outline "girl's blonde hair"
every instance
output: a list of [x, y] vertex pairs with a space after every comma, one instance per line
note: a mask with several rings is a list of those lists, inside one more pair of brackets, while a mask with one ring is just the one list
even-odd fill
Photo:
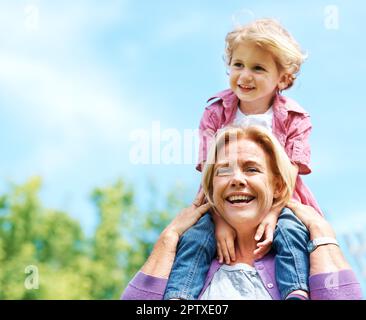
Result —
[[279, 194], [274, 200], [272, 204], [281, 207], [285, 206], [291, 197], [295, 186], [296, 178], [296, 171], [282, 146], [274, 136], [269, 131], [262, 127], [256, 126], [252, 126], [244, 128], [240, 127], [232, 126], [217, 132], [217, 134], [211, 145], [204, 168], [202, 178], [202, 187], [209, 203], [214, 207], [213, 198], [213, 181], [215, 166], [217, 159], [218, 152], [223, 148], [233, 142], [240, 143], [240, 139], [247, 139], [253, 141], [261, 147], [268, 156], [270, 163], [270, 167], [273, 174], [280, 186]]
[[288, 74], [288, 85], [286, 89], [290, 88], [293, 84], [300, 69], [301, 64], [303, 63], [307, 56], [301, 49], [299, 45], [287, 30], [277, 21], [273, 19], [260, 19], [248, 24], [237, 28], [227, 34], [226, 39], [225, 56], [227, 65], [230, 66], [233, 53], [236, 47], [244, 41], [250, 41], [256, 44], [272, 54], [279, 70]]

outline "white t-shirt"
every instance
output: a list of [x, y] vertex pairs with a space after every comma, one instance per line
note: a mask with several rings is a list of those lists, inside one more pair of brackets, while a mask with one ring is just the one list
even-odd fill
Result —
[[265, 287], [258, 273], [255, 268], [243, 263], [238, 263], [232, 266], [223, 264], [214, 275], [209, 285], [201, 296], [201, 300], [271, 300], [272, 298]]
[[272, 128], [273, 110], [271, 106], [265, 113], [261, 114], [255, 114], [247, 115], [245, 114], [238, 108], [234, 119], [232, 124], [235, 125], [243, 127], [247, 127], [253, 125], [257, 125], [262, 126], [269, 130], [271, 132], [272, 132]]

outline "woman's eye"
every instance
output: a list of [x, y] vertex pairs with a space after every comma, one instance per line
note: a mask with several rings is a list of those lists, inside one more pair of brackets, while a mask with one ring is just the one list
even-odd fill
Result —
[[254, 167], [250, 167], [245, 170], [248, 172], [252, 172], [250, 173], [258, 172], [260, 171], [256, 168]]
[[216, 170], [216, 175], [221, 176], [231, 175], [233, 171], [232, 168], [228, 167], [221, 167]]
[[263, 67], [259, 66], [255, 66], [254, 69], [256, 71], [265, 71], [265, 69]]

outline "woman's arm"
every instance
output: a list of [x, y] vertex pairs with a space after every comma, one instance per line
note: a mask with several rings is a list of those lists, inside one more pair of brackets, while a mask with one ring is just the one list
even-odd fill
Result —
[[[168, 278], [176, 255], [176, 249], [180, 236], [189, 228], [197, 222], [200, 218], [211, 206], [207, 203], [200, 206], [193, 204], [189, 207], [182, 210], [164, 230], [157, 241], [151, 254], [141, 270], [144, 273], [155, 277]], [[204, 196], [203, 190], [201, 190], [193, 203], [199, 203]]]
[[[318, 246], [310, 255], [310, 278], [309, 280], [311, 299], [361, 299], [362, 297], [360, 285], [355, 276], [350, 266], [346, 260], [339, 246], [332, 244]], [[336, 238], [335, 232], [327, 221], [321, 216], [312, 207], [304, 205], [294, 201], [290, 201], [288, 205], [308, 229], [310, 234], [310, 240], [325, 237]]]
[[[310, 255], [310, 275], [328, 272], [335, 272], [344, 269], [351, 269], [350, 265], [346, 261], [339, 246], [332, 244], [318, 246]], [[287, 205], [298, 217], [302, 221], [309, 231], [311, 240], [324, 237], [336, 238], [335, 232], [327, 221], [321, 216], [310, 206], [303, 205], [298, 202], [292, 201]]]
[[168, 230], [164, 230], [157, 241], [150, 255], [145, 263], [141, 269], [141, 272], [155, 277], [168, 279], [175, 257], [176, 253], [176, 249], [178, 242], [179, 238], [176, 233], [172, 232]]
[[[339, 246], [330, 244], [317, 247], [310, 255], [310, 275], [322, 273], [327, 272], [334, 272], [345, 269], [351, 269], [351, 267], [346, 260]], [[313, 225], [309, 226], [310, 240], [324, 237], [337, 238], [333, 230], [328, 223], [318, 214], [319, 221]]]
[[[189, 228], [197, 222], [200, 218], [211, 206], [207, 203], [201, 206], [191, 205], [190, 207], [183, 209], [163, 231], [159, 237], [149, 257], [141, 269], [131, 281], [122, 295], [122, 299], [158, 299], [162, 298], [166, 285], [166, 281], [169, 277], [176, 253], [176, 249], [180, 236]], [[203, 190], [198, 194], [194, 203], [197, 203], [203, 195]]]

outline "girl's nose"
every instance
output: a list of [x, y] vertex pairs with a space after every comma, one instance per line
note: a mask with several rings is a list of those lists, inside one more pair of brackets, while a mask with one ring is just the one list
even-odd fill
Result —
[[245, 68], [241, 71], [240, 76], [240, 80], [251, 81], [253, 78], [251, 71], [247, 68]]

